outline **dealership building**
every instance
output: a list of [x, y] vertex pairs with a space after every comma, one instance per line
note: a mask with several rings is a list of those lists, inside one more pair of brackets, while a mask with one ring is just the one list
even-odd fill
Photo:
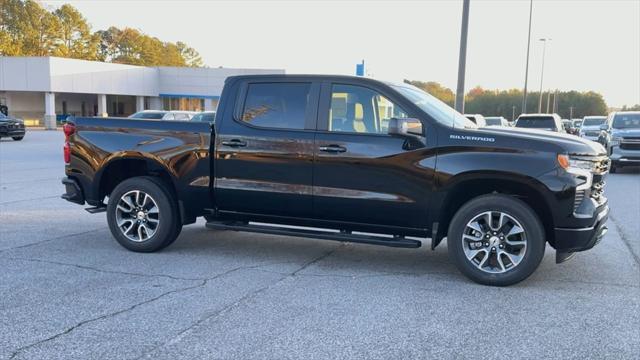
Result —
[[27, 126], [36, 126], [55, 127], [55, 122], [69, 115], [82, 116], [127, 116], [137, 111], [148, 109], [159, 110], [175, 110], [208, 111], [215, 110], [225, 81], [228, 76], [248, 74], [282, 74], [285, 70], [279, 69], [194, 68], [182, 67], [149, 67], [50, 57], [0, 57], [0, 104], [8, 107], [9, 115], [24, 119]]

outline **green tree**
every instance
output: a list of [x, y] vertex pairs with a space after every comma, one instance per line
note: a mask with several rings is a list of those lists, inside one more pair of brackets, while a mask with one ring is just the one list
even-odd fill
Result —
[[631, 106], [624, 105], [621, 109], [621, 111], [640, 111], [640, 104], [636, 104]]
[[430, 81], [428, 82], [409, 80], [404, 79], [404, 83], [410, 84], [419, 88], [442, 101], [448, 104], [449, 106], [453, 106], [455, 101], [455, 94], [452, 90], [448, 88], [443, 86], [437, 82]]
[[26, 56], [51, 56], [55, 54], [60, 45], [61, 33], [61, 25], [58, 18], [50, 12], [46, 10], [37, 2], [33, 0], [24, 1], [23, 12], [19, 14], [18, 19], [23, 23], [20, 25], [22, 40], [22, 48], [21, 55]]
[[58, 56], [92, 60], [97, 59], [99, 38], [96, 34], [92, 34], [89, 25], [86, 20], [78, 10], [71, 5], [65, 4], [53, 12], [59, 19], [61, 30], [61, 39], [62, 43], [58, 49]]
[[189, 66], [198, 67], [203, 66], [203, 61], [197, 51], [183, 42], [164, 42], [157, 38], [147, 35], [136, 29], [112, 27], [92, 33], [91, 27], [81, 13], [74, 7], [66, 4], [51, 12], [42, 7], [37, 0], [0, 0], [0, 56], [55, 56], [147, 66]]
[[202, 59], [199, 53], [193, 48], [182, 42], [178, 41], [176, 45], [186, 65], [192, 67], [202, 67], [204, 64]]

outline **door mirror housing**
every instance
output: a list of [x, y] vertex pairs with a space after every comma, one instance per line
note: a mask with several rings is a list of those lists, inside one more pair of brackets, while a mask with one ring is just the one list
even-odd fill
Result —
[[600, 130], [604, 131], [608, 131], [609, 127], [608, 128], [608, 124], [601, 124], [600, 126]]
[[422, 123], [420, 120], [413, 118], [390, 118], [388, 126], [388, 135], [406, 138], [422, 138], [424, 134]]

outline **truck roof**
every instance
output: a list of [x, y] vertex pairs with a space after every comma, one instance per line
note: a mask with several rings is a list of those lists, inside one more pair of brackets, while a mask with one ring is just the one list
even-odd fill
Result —
[[246, 75], [236, 75], [227, 77], [226, 81], [248, 79], [262, 79], [269, 80], [267, 79], [290, 80], [296, 79], [298, 80], [302, 79], [317, 80], [340, 80], [340, 79], [358, 82], [383, 84], [397, 86], [403, 86], [412, 87], [411, 84], [402, 83], [387, 81], [366, 77], [347, 75], [323, 74], [250, 74]]

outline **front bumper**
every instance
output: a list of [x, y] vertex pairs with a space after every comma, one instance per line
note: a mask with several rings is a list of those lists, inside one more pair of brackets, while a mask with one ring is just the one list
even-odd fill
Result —
[[65, 187], [65, 193], [60, 197], [66, 200], [77, 204], [84, 205], [85, 201], [84, 195], [82, 189], [79, 184], [75, 179], [66, 177], [62, 179], [62, 183]]
[[592, 219], [592, 225], [587, 227], [575, 228], [561, 228], [557, 227], [554, 229], [555, 233], [555, 247], [558, 252], [569, 253], [583, 251], [590, 249], [600, 242], [608, 230], [606, 224], [610, 210], [606, 201], [597, 210]]
[[0, 137], [13, 137], [24, 136], [26, 132], [24, 127], [11, 127], [4, 126], [0, 127]]
[[611, 153], [610, 158], [612, 162], [617, 166], [626, 165], [640, 165], [640, 150], [621, 149], [619, 145], [611, 147]]

